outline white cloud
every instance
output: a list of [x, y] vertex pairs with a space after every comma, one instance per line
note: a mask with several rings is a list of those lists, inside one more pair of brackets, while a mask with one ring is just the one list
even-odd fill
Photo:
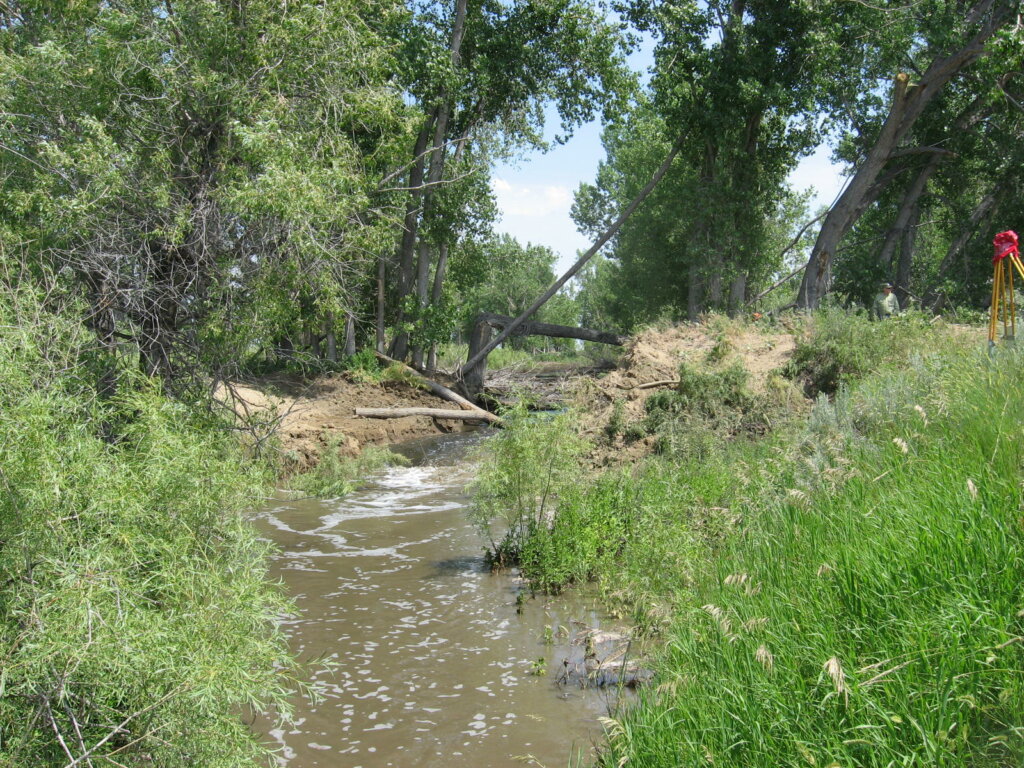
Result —
[[567, 221], [572, 202], [572, 193], [566, 185], [532, 185], [512, 184], [500, 177], [493, 177], [492, 184], [498, 207], [504, 217], [517, 216], [541, 219], [552, 217], [560, 217]]

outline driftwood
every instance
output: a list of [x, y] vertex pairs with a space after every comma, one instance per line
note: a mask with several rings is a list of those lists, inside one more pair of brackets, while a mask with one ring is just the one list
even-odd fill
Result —
[[457, 404], [466, 411], [475, 414], [472, 418], [480, 419], [499, 426], [502, 422], [500, 417], [479, 407], [457, 393], [438, 383], [427, 378], [414, 369], [377, 351], [376, 356], [381, 360], [389, 364], [401, 366], [403, 370], [414, 376], [431, 392], [441, 398]]
[[[472, 367], [465, 366], [461, 369], [462, 383], [467, 393], [476, 396], [483, 392], [487, 361], [487, 356], [479, 357], [478, 352], [490, 344], [492, 329], [505, 329], [513, 325], [516, 319], [508, 316], [483, 311], [476, 316], [469, 342], [469, 358], [478, 360]], [[629, 337], [612, 332], [580, 327], [574, 327], [529, 321], [522, 321], [513, 327], [511, 334], [516, 336], [535, 335], [557, 338], [570, 338], [599, 343], [620, 346], [624, 345]]]
[[440, 409], [416, 407], [408, 407], [404, 408], [355, 408], [354, 412], [356, 416], [367, 418], [377, 418], [381, 419], [400, 418], [408, 416], [424, 416], [442, 419], [469, 420], [485, 420], [481, 413], [487, 413], [494, 418], [493, 414], [477, 409], [473, 411], [467, 410]]
[[661, 380], [640, 384], [631, 388], [634, 390], [641, 390], [666, 386], [677, 386], [680, 384], [680, 380], [677, 379], [673, 380]]

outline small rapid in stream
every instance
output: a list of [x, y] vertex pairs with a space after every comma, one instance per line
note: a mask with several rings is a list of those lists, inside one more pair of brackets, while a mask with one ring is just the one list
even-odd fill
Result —
[[475, 470], [466, 453], [486, 437], [483, 432], [446, 435], [397, 446], [414, 464], [374, 472], [362, 489], [338, 500], [275, 500], [258, 516], [257, 525], [278, 547], [271, 576], [282, 579], [298, 610], [283, 626], [293, 648], [304, 662], [326, 659], [334, 668], [312, 667], [324, 694], [317, 703], [297, 698], [295, 721], [278, 728], [269, 717], [258, 717], [253, 726], [279, 749], [278, 763], [291, 768], [405, 766], [568, 766], [574, 754], [590, 755], [601, 730], [596, 718], [606, 713], [617, 692], [555, 684], [566, 658], [577, 664], [582, 655], [578, 635], [586, 627], [599, 627], [603, 618], [595, 599], [582, 594], [527, 600], [517, 612], [518, 584], [512, 574], [492, 574], [483, 563], [483, 543], [466, 517], [466, 488]]

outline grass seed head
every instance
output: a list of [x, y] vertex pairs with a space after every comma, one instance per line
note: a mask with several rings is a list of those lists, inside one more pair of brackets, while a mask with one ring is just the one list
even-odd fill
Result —
[[849, 688], [846, 684], [844, 670], [838, 657], [833, 656], [824, 663], [823, 667], [824, 671], [829, 675], [835, 687], [836, 693], [847, 696], [849, 692]]
[[968, 491], [971, 496], [972, 500], [977, 500], [978, 490], [975, 484], [972, 479], [967, 479], [966, 483]]
[[723, 612], [721, 608], [713, 604], [706, 604], [701, 608], [710, 615], [717, 620], [722, 616]]
[[755, 656], [756, 660], [769, 672], [773, 671], [774, 665], [774, 659], [773, 655], [767, 647], [763, 644], [758, 647]]
[[922, 419], [924, 425], [927, 426], [929, 422], [925, 410], [919, 405], [914, 405], [914, 409]]
[[908, 446], [905, 440], [898, 438], [893, 438], [892, 442], [898, 447], [904, 455], [908, 454], [909, 450]]

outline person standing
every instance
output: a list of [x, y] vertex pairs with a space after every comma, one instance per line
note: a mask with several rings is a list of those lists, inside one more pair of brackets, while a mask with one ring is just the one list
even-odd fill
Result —
[[875, 320], [884, 320], [896, 315], [900, 312], [900, 307], [897, 299], [893, 292], [893, 287], [891, 283], [886, 282], [881, 284], [881, 291], [876, 295], [873, 306], [872, 313]]

